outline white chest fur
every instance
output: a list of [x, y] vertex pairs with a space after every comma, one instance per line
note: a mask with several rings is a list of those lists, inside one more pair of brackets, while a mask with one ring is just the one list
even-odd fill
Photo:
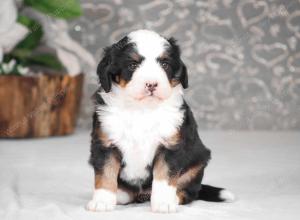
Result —
[[174, 135], [182, 123], [183, 119], [183, 112], [180, 108], [183, 101], [181, 89], [177, 88], [173, 93], [170, 98], [161, 103], [156, 106], [135, 105], [134, 103], [130, 103], [126, 98], [121, 95], [101, 93], [101, 95], [107, 105], [101, 105], [97, 106], [97, 112], [103, 131], [107, 134], [109, 139], [117, 146], [122, 153], [123, 159], [125, 166], [121, 171], [120, 176], [123, 179], [133, 182], [138, 182], [148, 177], [149, 173], [147, 170], [147, 166], [152, 164], [158, 146], [166, 139]]

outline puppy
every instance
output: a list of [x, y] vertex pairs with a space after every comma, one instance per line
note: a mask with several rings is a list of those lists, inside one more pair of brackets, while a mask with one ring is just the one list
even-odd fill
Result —
[[150, 200], [152, 211], [167, 213], [176, 211], [179, 204], [186, 204], [199, 199], [210, 201], [227, 201], [233, 199], [233, 194], [223, 189], [201, 184], [205, 168], [210, 158], [210, 150], [205, 147], [201, 141], [197, 132], [197, 126], [192, 112], [183, 97], [183, 89], [188, 88], [188, 80], [187, 69], [180, 57], [180, 49], [173, 38], [167, 39], [154, 32], [147, 30], [137, 30], [122, 39], [104, 50], [104, 56], [96, 69], [102, 87], [94, 94], [95, 106], [95, 112], [93, 118], [93, 123], [90, 164], [93, 166], [95, 174], [95, 189], [92, 200], [87, 204], [87, 209], [93, 211], [104, 211], [113, 210], [117, 204], [125, 204], [148, 201]]

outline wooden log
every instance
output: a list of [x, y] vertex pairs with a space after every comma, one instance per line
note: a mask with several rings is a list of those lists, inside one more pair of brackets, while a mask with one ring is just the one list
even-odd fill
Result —
[[69, 134], [73, 132], [76, 125], [76, 121], [79, 111], [82, 94], [83, 80], [83, 74], [75, 76], [63, 75], [55, 75], [42, 74], [35, 76], [16, 76], [10, 75], [4, 76], [0, 76], [0, 137], [5, 138], [22, 138], [43, 137]]

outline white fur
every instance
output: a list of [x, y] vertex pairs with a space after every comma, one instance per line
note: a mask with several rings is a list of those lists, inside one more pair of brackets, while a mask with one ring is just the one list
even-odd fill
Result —
[[149, 91], [145, 87], [146, 83], [157, 83], [158, 85], [156, 89], [153, 93], [154, 96], [163, 99], [168, 98], [171, 94], [172, 89], [165, 71], [163, 69], [157, 60], [165, 51], [166, 47], [169, 43], [167, 40], [156, 33], [148, 30], [140, 30], [132, 32], [128, 35], [130, 42], [133, 42], [136, 46], [137, 51], [139, 55], [143, 56], [144, 59], [137, 69], [135, 71], [130, 81], [126, 87], [126, 92], [133, 97], [137, 99], [141, 99], [149, 95]]
[[152, 164], [157, 148], [164, 140], [175, 134], [177, 130], [183, 122], [183, 111], [179, 109], [183, 102], [182, 91], [181, 84], [174, 88], [171, 95], [168, 99], [161, 101], [154, 100], [145, 102], [135, 100], [125, 94], [123, 89], [113, 84], [111, 93], [100, 93], [106, 104], [97, 106], [97, 112], [103, 131], [107, 134], [109, 139], [119, 148], [123, 156], [123, 161], [126, 166], [121, 170], [120, 177], [134, 183], [138, 183], [148, 177], [149, 173], [146, 167]]
[[167, 40], [159, 35], [159, 34], [153, 31], [142, 29], [139, 30], [131, 32], [128, 36], [131, 41], [135, 43], [139, 54], [145, 57], [150, 58], [156, 58], [160, 55], [165, 51], [165, 47], [169, 44]]
[[219, 197], [227, 202], [232, 202], [236, 199], [235, 196], [231, 191], [227, 190], [223, 189], [225, 190], [220, 191], [219, 196]]
[[92, 200], [87, 204], [87, 209], [90, 211], [110, 211], [114, 209], [116, 205], [117, 199], [116, 195], [115, 193], [105, 189], [98, 189], [94, 192]]
[[120, 189], [118, 189], [117, 194], [117, 204], [127, 204], [133, 201], [133, 200], [132, 196], [125, 191], [124, 191]]
[[179, 200], [176, 194], [176, 189], [174, 186], [168, 185], [167, 181], [163, 180], [165, 181], [154, 180], [152, 184], [151, 204], [151, 208], [153, 212], [157, 212], [166, 213], [176, 212], [179, 202]]

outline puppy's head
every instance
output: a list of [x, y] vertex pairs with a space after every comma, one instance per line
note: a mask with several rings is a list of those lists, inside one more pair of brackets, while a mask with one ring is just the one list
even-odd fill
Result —
[[188, 79], [186, 67], [183, 63], [180, 57], [180, 50], [173, 38], [166, 39], [154, 32], [147, 30], [140, 30], [129, 33], [130, 34], [111, 46], [104, 50], [104, 56], [98, 66], [97, 71], [101, 85], [105, 92], [110, 92], [112, 88], [112, 85], [120, 88], [127, 95], [138, 101], [149, 99], [163, 100], [168, 98], [171, 94], [174, 88], [181, 85], [184, 89], [188, 87]]

